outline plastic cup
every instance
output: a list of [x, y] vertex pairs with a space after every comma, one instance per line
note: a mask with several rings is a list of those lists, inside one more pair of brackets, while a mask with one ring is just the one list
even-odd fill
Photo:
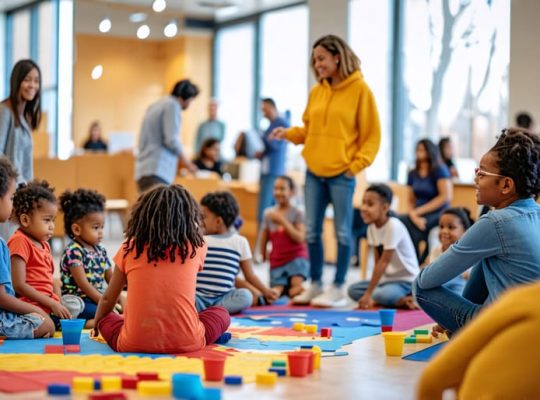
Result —
[[82, 319], [62, 319], [60, 320], [62, 331], [62, 335], [63, 345], [80, 345], [80, 340], [82, 331], [84, 327], [86, 320]]
[[288, 359], [289, 372], [290, 376], [295, 377], [304, 377], [308, 374], [310, 354], [306, 351], [298, 351], [296, 352], [291, 352], [287, 353]]
[[308, 359], [308, 374], [309, 374], [313, 373], [315, 360], [315, 353], [311, 350], [313, 349], [303, 349], [299, 351], [307, 352], [310, 355]]
[[225, 358], [221, 357], [202, 357], [203, 362], [205, 377], [205, 381], [222, 381], [224, 376]]
[[387, 356], [402, 356], [403, 350], [404, 338], [408, 335], [404, 332], [383, 332], [382, 335], [384, 337], [385, 345], [385, 351]]
[[394, 325], [393, 324], [393, 323], [396, 311], [395, 309], [383, 309], [379, 310], [380, 322], [381, 320], [381, 326], [386, 326], [386, 327]]

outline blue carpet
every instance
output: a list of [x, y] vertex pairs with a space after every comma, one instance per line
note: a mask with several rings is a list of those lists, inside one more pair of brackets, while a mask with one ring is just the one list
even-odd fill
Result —
[[442, 347], [449, 342], [444, 342], [433, 345], [427, 348], [411, 354], [407, 356], [403, 357], [403, 359], [413, 361], [421, 361], [425, 362], [430, 360], [433, 356], [437, 354]]

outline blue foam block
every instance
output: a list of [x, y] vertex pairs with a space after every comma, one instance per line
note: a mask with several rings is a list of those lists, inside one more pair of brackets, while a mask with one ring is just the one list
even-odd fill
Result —
[[49, 396], [70, 395], [71, 391], [71, 389], [70, 385], [64, 384], [49, 384], [48, 387], [47, 391]]
[[242, 383], [242, 376], [230, 375], [224, 377], [224, 383], [230, 385], [241, 385]]

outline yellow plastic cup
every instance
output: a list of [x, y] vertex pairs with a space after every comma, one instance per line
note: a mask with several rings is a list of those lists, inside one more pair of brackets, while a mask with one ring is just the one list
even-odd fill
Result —
[[382, 335], [384, 337], [385, 345], [385, 351], [387, 356], [401, 356], [403, 352], [404, 339], [408, 334], [404, 332], [383, 332]]

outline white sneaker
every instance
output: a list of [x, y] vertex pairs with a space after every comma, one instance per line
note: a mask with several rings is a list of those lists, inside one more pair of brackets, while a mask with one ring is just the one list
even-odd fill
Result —
[[306, 290], [296, 296], [292, 299], [293, 304], [302, 304], [306, 305], [311, 303], [312, 299], [320, 295], [323, 291], [321, 286], [317, 284], [311, 284], [311, 286]]
[[321, 294], [314, 298], [311, 302], [311, 306], [334, 308], [343, 307], [347, 305], [347, 299], [342, 288], [339, 288], [333, 285]]

